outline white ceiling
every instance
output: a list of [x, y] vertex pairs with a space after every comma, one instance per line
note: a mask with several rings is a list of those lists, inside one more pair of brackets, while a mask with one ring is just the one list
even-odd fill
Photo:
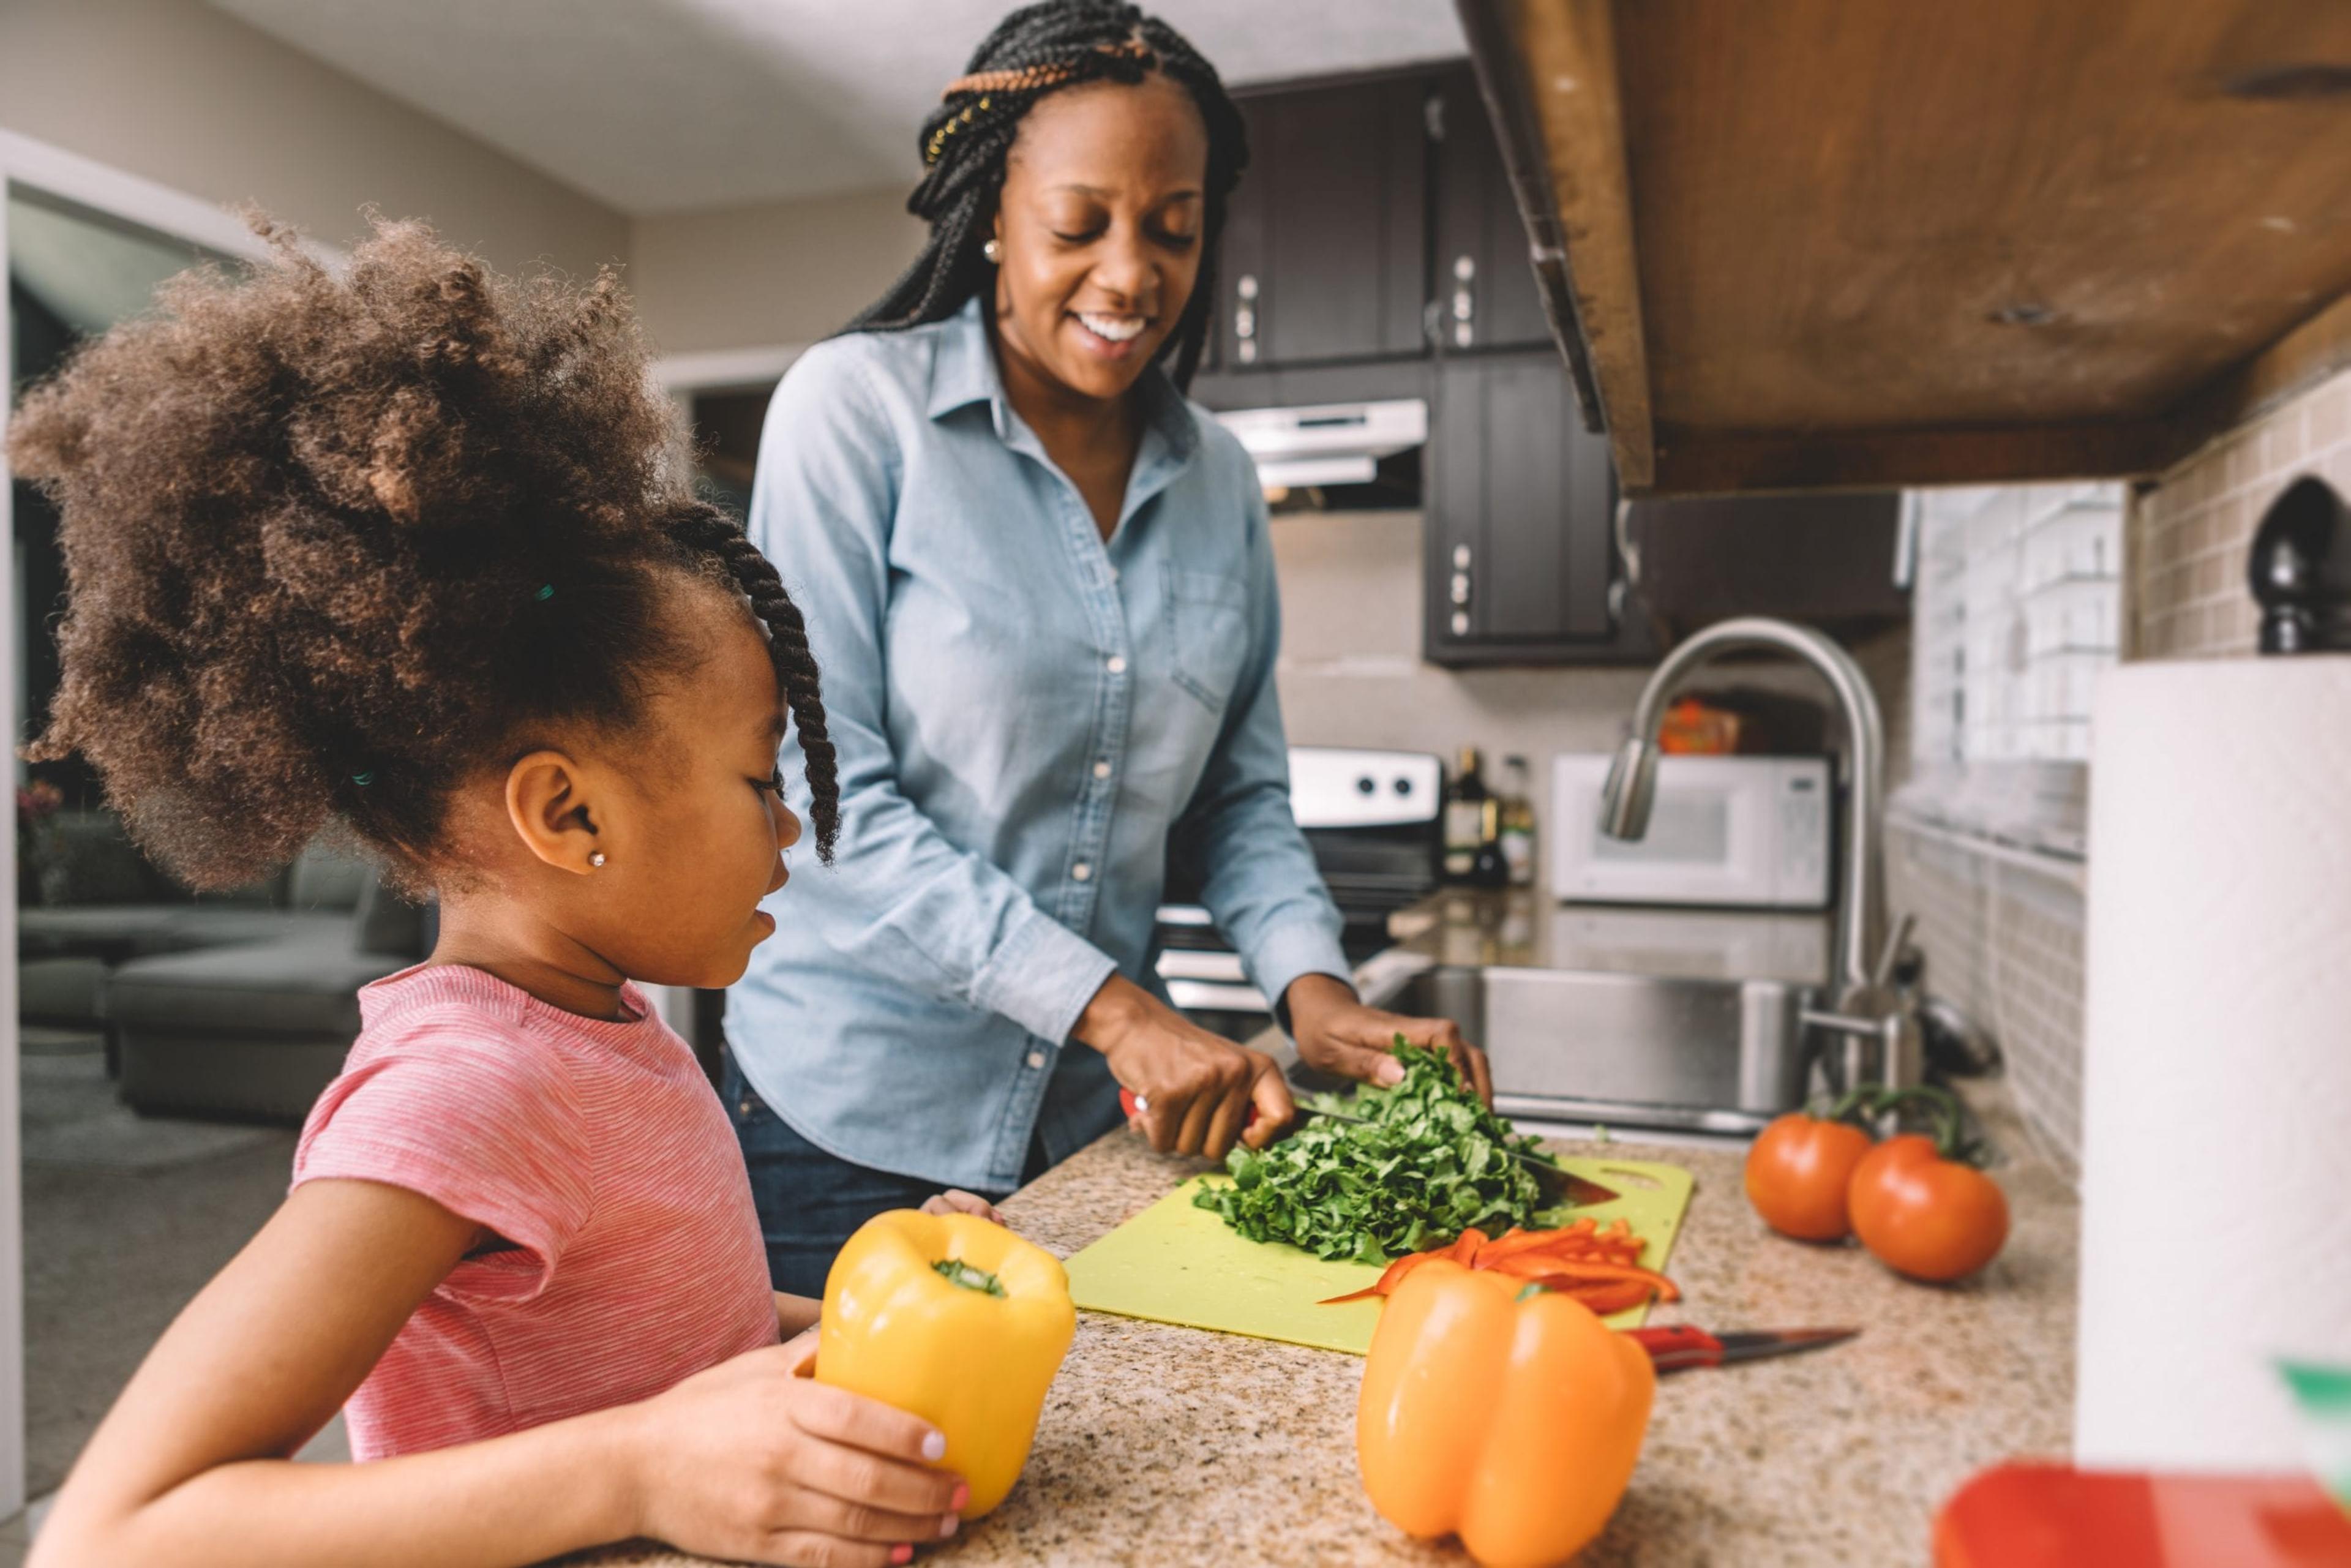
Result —
[[[911, 183], [920, 172], [914, 144], [921, 116], [1013, 0], [211, 0], [211, 4], [626, 213], [648, 214]], [[1236, 83], [1341, 72], [1466, 53], [1451, 0], [1162, 0], [1155, 8]]]

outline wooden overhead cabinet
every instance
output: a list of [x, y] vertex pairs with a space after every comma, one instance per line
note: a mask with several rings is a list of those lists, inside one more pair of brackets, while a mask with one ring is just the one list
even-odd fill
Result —
[[2009, 481], [2150, 473], [2351, 361], [2351, 5], [2335, 0], [1986, 0], [1940, 7], [1897, 0], [1458, 0], [1552, 316], [1594, 429], [1604, 423], [1622, 487], [1632, 495]]

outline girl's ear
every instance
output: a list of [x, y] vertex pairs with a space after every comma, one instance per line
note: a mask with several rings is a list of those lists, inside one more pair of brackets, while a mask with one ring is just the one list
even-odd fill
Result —
[[602, 813], [600, 803], [590, 800], [591, 788], [580, 765], [563, 752], [544, 748], [523, 757], [513, 765], [506, 779], [505, 801], [509, 823], [531, 853], [546, 865], [583, 875], [594, 872], [604, 857], [600, 843]]

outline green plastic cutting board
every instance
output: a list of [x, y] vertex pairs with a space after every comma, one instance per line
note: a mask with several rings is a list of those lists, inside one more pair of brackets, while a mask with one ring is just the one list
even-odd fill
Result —
[[[1214, 1176], [1194, 1178], [1066, 1260], [1073, 1298], [1079, 1308], [1361, 1354], [1367, 1354], [1382, 1305], [1378, 1298], [1328, 1307], [1319, 1301], [1366, 1287], [1378, 1278], [1378, 1268], [1347, 1261], [1326, 1261], [1285, 1244], [1250, 1242], [1231, 1229], [1214, 1211], [1195, 1207], [1193, 1197], [1201, 1182], [1228, 1179]], [[1573, 1215], [1608, 1224], [1622, 1217], [1645, 1244], [1639, 1260], [1644, 1267], [1662, 1269], [1692, 1192], [1693, 1176], [1685, 1168], [1659, 1163], [1573, 1157], [1559, 1162], [1569, 1171], [1609, 1186], [1622, 1195], [1611, 1203], [1578, 1207]], [[1637, 1326], [1647, 1312], [1640, 1307], [1608, 1318], [1614, 1326]]]

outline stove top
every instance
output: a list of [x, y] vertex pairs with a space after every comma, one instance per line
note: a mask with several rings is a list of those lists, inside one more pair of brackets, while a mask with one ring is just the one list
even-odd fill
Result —
[[[1433, 754], [1301, 747], [1290, 749], [1290, 804], [1344, 923], [1341, 945], [1351, 965], [1358, 965], [1391, 946], [1387, 916], [1424, 898], [1437, 887], [1441, 853], [1442, 763]], [[1180, 863], [1171, 863], [1167, 903], [1159, 909], [1155, 938], [1158, 949], [1157, 971], [1175, 1006], [1228, 1034], [1248, 1018], [1261, 1022], [1271, 1014], [1267, 999], [1247, 980], [1241, 963], [1196, 898], [1196, 883]]]

